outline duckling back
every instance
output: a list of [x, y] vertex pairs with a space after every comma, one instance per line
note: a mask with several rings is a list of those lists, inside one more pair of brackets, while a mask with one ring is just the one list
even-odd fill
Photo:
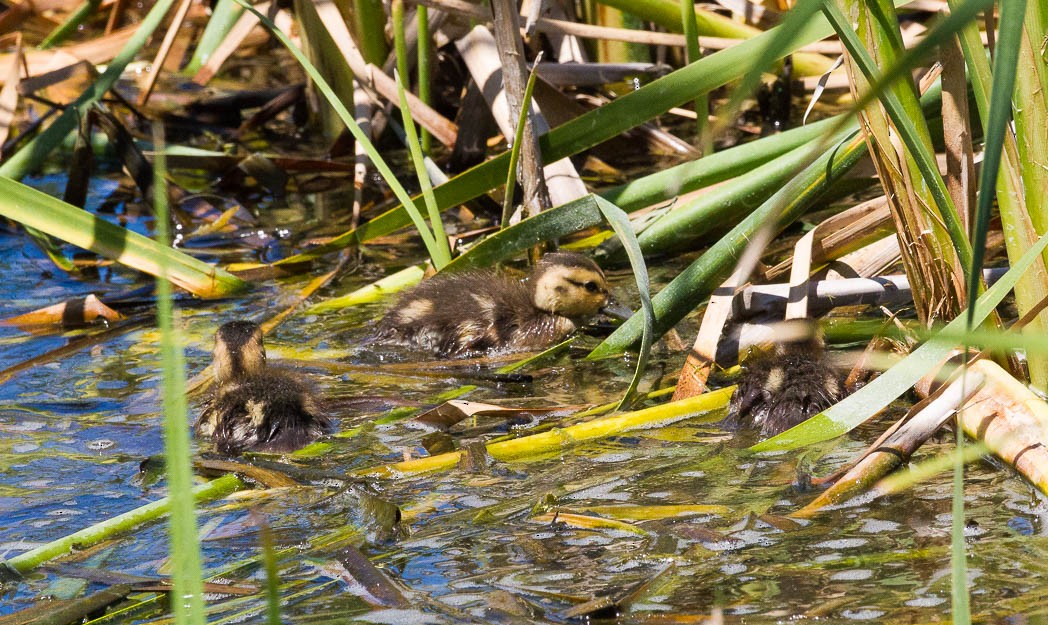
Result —
[[268, 368], [264, 375], [255, 375], [217, 386], [211, 400], [196, 424], [197, 434], [211, 437], [218, 450], [223, 453], [238, 454], [248, 450], [261, 452], [282, 453], [294, 451], [312, 442], [329, 431], [332, 425], [314, 398], [312, 389], [295, 375]]
[[726, 429], [735, 430], [747, 427], [757, 429], [762, 437], [774, 436], [797, 425], [840, 401], [847, 394], [839, 375], [827, 361], [820, 341], [778, 344], [771, 349], [752, 351], [743, 364], [743, 374], [730, 402], [728, 416], [722, 424]]
[[447, 358], [496, 351], [515, 351], [544, 348], [562, 339], [575, 330], [575, 325], [570, 319], [538, 309], [530, 288], [525, 282], [500, 275], [491, 270], [434, 276], [402, 295], [396, 304], [382, 320], [375, 339], [409, 345]]

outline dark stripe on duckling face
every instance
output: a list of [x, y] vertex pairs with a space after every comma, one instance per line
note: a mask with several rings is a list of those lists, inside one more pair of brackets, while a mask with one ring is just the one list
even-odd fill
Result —
[[262, 330], [258, 324], [250, 321], [230, 321], [221, 326], [216, 334], [213, 363], [215, 379], [220, 384], [259, 374], [265, 369], [266, 359]]

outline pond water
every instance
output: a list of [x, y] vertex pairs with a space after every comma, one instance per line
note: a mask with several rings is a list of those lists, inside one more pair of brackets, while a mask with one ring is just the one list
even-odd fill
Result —
[[[718, 412], [519, 461], [376, 480], [373, 492], [402, 508], [404, 532], [396, 536], [374, 531], [333, 476], [423, 455], [425, 430], [409, 418], [390, 419], [391, 409], [434, 406], [448, 390], [474, 385], [467, 399], [516, 406], [578, 406], [614, 402], [628, 386], [632, 360], [584, 361], [582, 346], [525, 368], [532, 381], [499, 384], [473, 370], [456, 373], [427, 365], [396, 367], [406, 354], [377, 355], [359, 346], [389, 301], [337, 313], [292, 315], [267, 338], [271, 359], [294, 361], [336, 405], [337, 431], [321, 456], [285, 459], [307, 471], [301, 487], [248, 490], [199, 507], [207, 572], [251, 587], [261, 584], [258, 518], [275, 531], [284, 621], [291, 623], [537, 623], [570, 621], [581, 603], [600, 597], [620, 601], [620, 610], [591, 611], [590, 617], [630, 623], [702, 622], [717, 610], [728, 623], [826, 622], [927, 623], [950, 620], [950, 475], [943, 475], [900, 495], [831, 511], [802, 524], [783, 518], [813, 497], [792, 487], [799, 472], [828, 473], [859, 453], [885, 423], [875, 423], [817, 452], [755, 456], [716, 427]], [[35, 336], [13, 328], [0, 328], [0, 517], [0, 558], [5, 558], [165, 496], [164, 483], [139, 471], [144, 460], [163, 452], [157, 332], [149, 320], [66, 353], [44, 356], [98, 330]], [[1046, 623], [1047, 517], [1045, 498], [1007, 469], [985, 460], [970, 466], [966, 477], [967, 535], [973, 611], [981, 623]], [[122, 268], [104, 267], [83, 280], [63, 276], [19, 231], [0, 231], [0, 319], [88, 293], [120, 293], [148, 283]], [[190, 377], [206, 367], [215, 327], [232, 318], [266, 319], [287, 306], [310, 276], [262, 283], [246, 297], [220, 303], [181, 302], [178, 326], [184, 338]], [[79, 553], [68, 561], [78, 567], [151, 577], [168, 574], [165, 525], [157, 521], [126, 536]], [[55, 570], [38, 570], [3, 588], [0, 619], [45, 600], [75, 597], [104, 586]], [[395, 242], [370, 247], [363, 263], [326, 288], [319, 297], [343, 294], [405, 265], [419, 251]], [[582, 527], [541, 516], [550, 510], [584, 513], [589, 506], [646, 505], [663, 516], [616, 526]], [[356, 544], [400, 590], [404, 600], [382, 600], [369, 595], [347, 570], [344, 548]], [[260, 622], [266, 603], [260, 594], [209, 597], [209, 622]], [[149, 592], [133, 593], [129, 608], [99, 622], [168, 622], [166, 605]], [[295, 234], [324, 221], [323, 201], [291, 196], [280, 226]], [[661, 344], [643, 387], [670, 385], [681, 358]], [[554, 415], [465, 437], [525, 434], [548, 425], [579, 420]], [[127, 193], [111, 177], [93, 182], [94, 207]], [[113, 217], [148, 232], [152, 222], [119, 200]], [[623, 300], [633, 301], [630, 275], [615, 271], [611, 281]], [[257, 259], [257, 250], [225, 251], [222, 261]], [[946, 438], [925, 445], [919, 458], [951, 449]], [[44, 177], [32, 183], [60, 195], [60, 181]], [[669, 506], [713, 506], [684, 513]], [[689, 341], [695, 329], [685, 323], [682, 334]], [[10, 370], [35, 358], [34, 366]]]

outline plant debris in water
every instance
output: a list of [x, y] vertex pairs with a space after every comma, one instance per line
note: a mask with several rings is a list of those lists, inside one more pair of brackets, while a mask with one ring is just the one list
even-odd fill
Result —
[[[482, 5], [444, 0], [378, 2], [261, 4], [248, 11], [239, 1], [82, 4], [59, 0], [4, 8], [0, 87], [0, 342], [0, 622], [171, 623], [169, 592], [180, 571], [160, 518], [170, 507], [161, 404], [161, 356], [153, 275], [176, 284], [174, 328], [186, 357], [190, 420], [235, 400], [193, 450], [207, 620], [312, 623], [778, 622], [798, 619], [895, 623], [1029, 620], [1041, 613], [1044, 455], [1046, 278], [1036, 265], [1046, 243], [1033, 226], [1043, 220], [1045, 84], [1043, 6], [1001, 1], [993, 67], [979, 36], [990, 0], [927, 4], [903, 12], [851, 3], [723, 4], [714, 10], [652, 0]], [[826, 369], [871, 382], [849, 400], [773, 415], [774, 427], [723, 429], [736, 373], [729, 368], [750, 345], [780, 341], [782, 311], [789, 318], [828, 313]], [[271, 360], [314, 382], [326, 415], [289, 444], [266, 445], [282, 424], [270, 409], [306, 387], [227, 377], [211, 337], [235, 320], [250, 320], [256, 357], [226, 362], [236, 369]], [[734, 405], [757, 396], [786, 407], [804, 367], [770, 353]], [[506, 339], [570, 287], [592, 295], [594, 303], [536, 341]], [[585, 255], [548, 292], [517, 285], [514, 273], [554, 251]], [[383, 317], [415, 325], [432, 354], [374, 340]], [[582, 323], [612, 298], [637, 311], [626, 323]], [[940, 427], [959, 410], [958, 427], [980, 442], [960, 449]], [[666, 401], [686, 359], [697, 389]], [[171, 204], [170, 222], [156, 222], [154, 191]], [[984, 246], [995, 284], [979, 294]], [[532, 315], [497, 314], [502, 297]], [[992, 166], [975, 187], [975, 152]], [[928, 341], [903, 360], [885, 346], [907, 347]], [[421, 322], [440, 313], [442, 337]], [[167, 223], [175, 244], [154, 241]], [[154, 144], [154, 125], [162, 126], [168, 145]], [[1016, 471], [979, 458], [993, 452]]]

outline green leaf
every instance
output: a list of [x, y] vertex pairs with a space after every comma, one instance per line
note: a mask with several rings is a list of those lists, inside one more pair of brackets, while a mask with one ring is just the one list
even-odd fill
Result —
[[245, 289], [246, 283], [225, 271], [131, 231], [113, 224], [79, 208], [9, 178], [0, 176], [0, 215], [77, 246], [114, 260], [135, 269], [158, 277], [163, 270], [171, 282], [201, 297], [223, 297]]
[[615, 205], [597, 196], [590, 195], [590, 197], [621, 241], [627, 253], [637, 285], [643, 313], [644, 325], [641, 344], [636, 369], [631, 383], [618, 406], [619, 411], [626, 409], [629, 405], [647, 365], [654, 333], [654, 311], [650, 296], [650, 283], [642, 252], [627, 214]]

